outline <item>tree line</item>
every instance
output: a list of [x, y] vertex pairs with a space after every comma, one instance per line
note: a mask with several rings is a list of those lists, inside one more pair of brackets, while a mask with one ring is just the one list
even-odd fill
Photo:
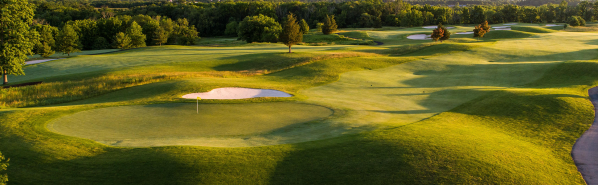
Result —
[[225, 35], [228, 24], [232, 22], [240, 22], [246, 17], [263, 15], [272, 18], [280, 24], [289, 13], [294, 14], [298, 20], [304, 19], [311, 28], [317, 27], [318, 23], [322, 23], [327, 15], [334, 15], [335, 20], [340, 28], [395, 26], [415, 26], [445, 24], [477, 24], [485, 20], [491, 24], [509, 22], [545, 23], [564, 22], [571, 16], [579, 16], [587, 21], [593, 21], [598, 19], [598, 2], [583, 1], [572, 6], [566, 1], [562, 1], [558, 4], [549, 4], [538, 6], [521, 6], [512, 4], [490, 5], [447, 6], [443, 5], [413, 5], [402, 1], [384, 2], [380, 0], [360, 0], [362, 1], [330, 2], [315, 2], [311, 3], [297, 2], [265, 2], [261, 1], [251, 2], [176, 3], [156, 2], [151, 4], [147, 3], [122, 9], [106, 8], [96, 8], [90, 4], [85, 4], [50, 2], [38, 2], [36, 10], [36, 20], [44, 22], [59, 27], [70, 21], [89, 19], [105, 19], [117, 16], [127, 16], [145, 15], [151, 17], [161, 16], [170, 18], [174, 20], [186, 19], [190, 26], [195, 26], [202, 36], [220, 36]]

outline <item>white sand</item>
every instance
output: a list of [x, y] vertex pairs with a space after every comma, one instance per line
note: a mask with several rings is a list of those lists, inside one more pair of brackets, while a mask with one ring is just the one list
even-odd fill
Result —
[[414, 34], [416, 35], [411, 35], [407, 37], [408, 39], [417, 40], [424, 40], [431, 39], [431, 35], [421, 34]]
[[25, 62], [25, 65], [28, 65], [41, 63], [55, 60], [63, 59], [65, 58], [61, 58], [57, 59], [51, 59], [35, 60]]
[[507, 24], [502, 24], [505, 25], [517, 25], [517, 23], [505, 23]]
[[512, 26], [497, 26], [492, 28], [499, 29], [505, 28], [509, 28]]
[[446, 29], [453, 29], [455, 27], [446, 27]]
[[551, 27], [557, 26], [561, 26], [563, 25], [551, 24], [547, 24], [544, 26]]
[[495, 30], [511, 30], [511, 28], [498, 28], [496, 29], [495, 27]]
[[455, 34], [472, 34], [475, 32], [458, 32]]
[[202, 99], [242, 99], [262, 97], [293, 97], [289, 94], [278, 90], [260, 89], [242, 88], [228, 87], [230, 88], [220, 88], [214, 89], [208, 92], [202, 93], [198, 93], [186, 94], [181, 98], [190, 99], [196, 99], [198, 96]]

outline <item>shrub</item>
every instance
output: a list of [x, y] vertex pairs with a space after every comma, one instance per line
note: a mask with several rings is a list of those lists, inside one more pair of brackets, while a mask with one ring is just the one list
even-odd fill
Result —
[[567, 23], [572, 26], [585, 26], [586, 23], [584, 19], [579, 16], [572, 16], [568, 18]]
[[272, 18], [261, 14], [257, 16], [249, 16], [245, 17], [243, 21], [239, 23], [238, 30], [238, 35], [241, 40], [245, 40], [249, 43], [254, 42], [277, 42], [279, 36], [282, 31], [281, 25]]

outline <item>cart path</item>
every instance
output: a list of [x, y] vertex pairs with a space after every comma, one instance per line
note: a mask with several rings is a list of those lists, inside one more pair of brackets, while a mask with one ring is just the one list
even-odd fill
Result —
[[573, 147], [571, 154], [576, 165], [579, 171], [582, 175], [587, 184], [592, 185], [598, 185], [598, 117], [596, 117], [596, 113], [598, 113], [598, 87], [595, 87], [588, 90], [588, 93], [591, 101], [594, 106], [595, 114], [595, 119], [592, 125], [576, 142]]

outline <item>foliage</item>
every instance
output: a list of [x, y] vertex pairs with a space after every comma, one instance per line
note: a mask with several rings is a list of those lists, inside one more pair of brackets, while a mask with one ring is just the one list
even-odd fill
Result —
[[247, 43], [256, 42], [278, 42], [279, 35], [282, 30], [281, 25], [272, 18], [259, 14], [261, 15], [255, 16], [247, 17], [239, 24], [238, 31], [238, 35], [241, 40], [245, 40]]
[[432, 35], [431, 33], [431, 37], [435, 42], [437, 41], [444, 36], [444, 29], [442, 29], [442, 25], [438, 25], [438, 26], [435, 30], [434, 28]]
[[33, 6], [27, 2], [29, 1], [15, 0], [2, 0], [0, 3], [0, 72], [3, 76], [4, 79], [3, 84], [7, 83], [7, 74], [20, 75], [24, 74], [22, 67], [28, 55], [33, 54], [33, 50], [39, 36], [36, 31], [29, 28], [29, 26], [33, 20]]
[[479, 41], [479, 38], [483, 37], [486, 32], [487, 31], [483, 28], [482, 28], [481, 24], [476, 26], [475, 27], [473, 30], [474, 34], [473, 36], [474, 38], [478, 38]]
[[224, 34], [227, 36], [237, 36], [237, 34], [238, 22], [234, 21], [229, 22], [226, 26], [226, 29]]
[[176, 43], [180, 45], [194, 45], [197, 39], [199, 39], [198, 34], [200, 33], [198, 33], [193, 25], [189, 26], [187, 19], [178, 19], [174, 25], [173, 32], [172, 36]]
[[97, 37], [95, 41], [93, 46], [92, 47], [93, 50], [99, 50], [106, 49], [110, 48], [110, 44], [109, 44], [107, 39], [103, 37]]
[[334, 20], [334, 15], [329, 16], [327, 15], [323, 23], [322, 28], [322, 33], [327, 35], [337, 31], [337, 26], [335, 18]]
[[321, 23], [319, 22], [317, 23], [316, 24], [316, 28], [318, 32], [322, 32], [322, 28], [324, 24], [325, 23]]
[[169, 36], [166, 32], [162, 27], [158, 27], [160, 28], [157, 28], [154, 34], [154, 40], [155, 44], [157, 44], [161, 46], [162, 44], [166, 44], [168, 42], [168, 38]]
[[142, 29], [140, 25], [138, 25], [134, 20], [131, 24], [131, 25], [127, 30], [126, 34], [131, 40], [129, 47], [132, 48], [146, 47], [146, 35], [142, 33]]
[[129, 36], [122, 32], [120, 32], [116, 34], [115, 39], [115, 43], [114, 41], [115, 47], [115, 48], [122, 49], [129, 49], [130, 47], [131, 42], [131, 38]]
[[306, 19], [301, 19], [301, 21], [299, 23], [301, 30], [302, 33], [305, 34], [309, 33], [309, 28], [310, 30], [309, 26], [305, 20]]
[[280, 35], [280, 41], [282, 42], [289, 47], [289, 53], [291, 53], [291, 47], [296, 44], [302, 42], [303, 38], [303, 34], [300, 26], [297, 22], [296, 18], [292, 13], [288, 15], [287, 14], [287, 19], [285, 21], [283, 29], [281, 34]]
[[54, 47], [55, 49], [55, 40], [54, 38], [57, 34], [59, 32], [57, 28], [49, 25], [38, 25], [40, 24], [33, 26], [33, 30], [34, 28], [40, 35], [38, 42], [35, 45], [34, 53], [37, 54], [41, 55], [43, 57], [48, 57], [54, 54], [55, 53], [53, 49]]
[[578, 16], [572, 16], [567, 19], [567, 23], [572, 26], [585, 26], [586, 22], [582, 17]]
[[8, 182], [8, 178], [7, 174], [3, 174], [5, 170], [7, 170], [8, 165], [9, 167], [9, 159], [6, 159], [0, 152], [0, 185], [6, 185], [7, 180]]
[[57, 51], [59, 51], [70, 56], [70, 53], [77, 52], [81, 50], [80, 48], [81, 46], [79, 41], [79, 37], [71, 25], [67, 24], [62, 28], [62, 29], [58, 35], [57, 38], [57, 47], [58, 47]]
[[446, 40], [450, 39], [451, 32], [445, 27], [441, 25], [440, 26], [443, 31], [443, 36], [439, 39], [441, 42]]

